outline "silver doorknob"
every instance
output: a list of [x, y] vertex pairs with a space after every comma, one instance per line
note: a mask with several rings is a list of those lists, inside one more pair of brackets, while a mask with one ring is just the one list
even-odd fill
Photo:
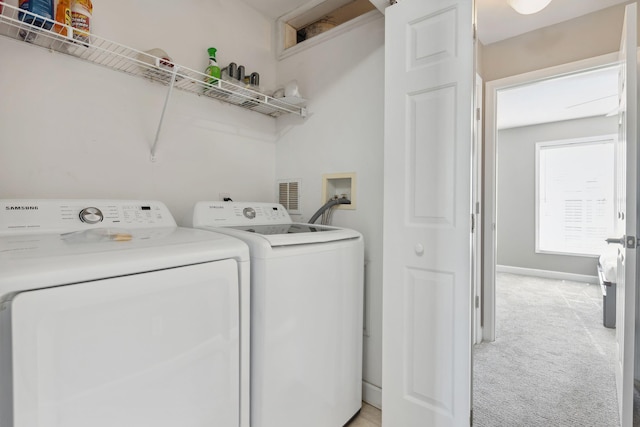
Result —
[[604, 240], [609, 244], [619, 244], [624, 246], [625, 244], [625, 236], [620, 237], [622, 238], [608, 238]]

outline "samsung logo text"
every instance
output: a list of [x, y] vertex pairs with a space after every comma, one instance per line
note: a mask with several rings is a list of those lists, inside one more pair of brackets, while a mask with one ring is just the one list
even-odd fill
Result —
[[38, 210], [38, 206], [6, 206], [5, 209], [11, 211], [17, 211], [34, 210]]

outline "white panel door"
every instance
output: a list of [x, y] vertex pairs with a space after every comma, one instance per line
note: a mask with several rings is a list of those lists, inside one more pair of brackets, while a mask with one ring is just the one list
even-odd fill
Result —
[[620, 52], [619, 117], [619, 139], [617, 149], [617, 165], [616, 193], [618, 215], [617, 228], [623, 236], [620, 242], [617, 267], [617, 292], [616, 333], [617, 341], [616, 380], [621, 426], [625, 427], [633, 425], [633, 397], [635, 338], [636, 285], [636, 264], [637, 208], [636, 204], [638, 199], [637, 192], [638, 138], [637, 125], [638, 103], [637, 86], [637, 5], [634, 3], [626, 6]]
[[469, 426], [471, 382], [471, 326], [472, 304], [471, 266], [471, 175], [474, 93], [473, 0], [403, 0], [386, 10], [385, 105], [385, 131], [383, 321], [383, 423], [384, 427], [441, 426]]

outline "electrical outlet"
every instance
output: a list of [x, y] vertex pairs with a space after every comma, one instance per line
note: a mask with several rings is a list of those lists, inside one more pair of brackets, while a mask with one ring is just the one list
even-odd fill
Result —
[[219, 200], [224, 201], [231, 199], [230, 193], [219, 193]]

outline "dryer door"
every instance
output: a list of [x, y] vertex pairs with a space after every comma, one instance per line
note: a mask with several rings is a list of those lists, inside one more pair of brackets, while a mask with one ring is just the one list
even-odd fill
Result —
[[232, 260], [202, 264], [21, 293], [12, 302], [12, 321], [15, 427], [112, 427], [239, 426], [239, 334], [238, 265]]

